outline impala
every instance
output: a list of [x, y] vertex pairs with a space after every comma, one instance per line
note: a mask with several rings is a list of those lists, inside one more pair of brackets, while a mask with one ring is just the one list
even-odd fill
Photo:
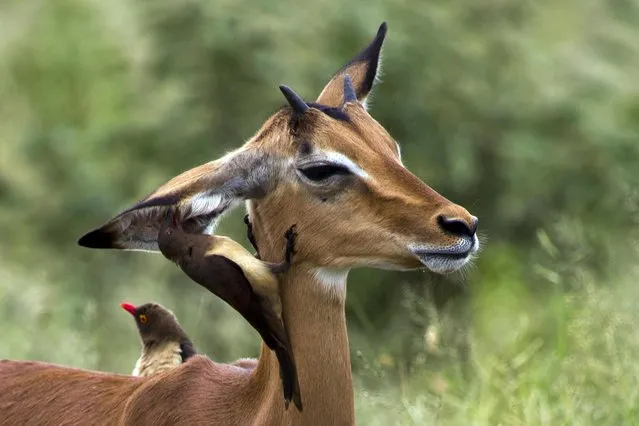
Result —
[[221, 214], [245, 200], [262, 260], [274, 262], [280, 260], [285, 247], [282, 235], [291, 224], [297, 224], [297, 253], [289, 270], [279, 277], [283, 318], [290, 337], [304, 401], [304, 411], [284, 407], [278, 361], [264, 344], [255, 368], [247, 369], [217, 363], [198, 355], [173, 370], [147, 379], [85, 371], [33, 362], [7, 361], [0, 363], [0, 416], [5, 424], [22, 424], [30, 419], [35, 424], [62, 424], [66, 421], [90, 424], [337, 425], [355, 424], [353, 390], [345, 314], [346, 281], [350, 269], [363, 266], [401, 270], [425, 268], [437, 273], [450, 273], [463, 267], [478, 249], [477, 220], [467, 210], [441, 196], [403, 166], [398, 144], [366, 110], [366, 100], [376, 81], [386, 24], [382, 24], [373, 42], [336, 73], [313, 103], [306, 102], [288, 87], [280, 87], [289, 104], [275, 113], [250, 140], [237, 150], [173, 178], [137, 204], [81, 238], [79, 244], [87, 247], [157, 251], [157, 235], [168, 208], [178, 212], [183, 228], [195, 232], [211, 232]]

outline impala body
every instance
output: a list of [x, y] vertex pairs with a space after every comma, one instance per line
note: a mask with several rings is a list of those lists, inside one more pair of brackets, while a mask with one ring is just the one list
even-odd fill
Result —
[[223, 157], [187, 171], [167, 182], [139, 203], [84, 236], [79, 242], [86, 247], [157, 251], [157, 235], [167, 208], [178, 211], [184, 228], [193, 232], [209, 232], [223, 212], [245, 200], [262, 260], [279, 261], [284, 248], [282, 236], [290, 224], [297, 224], [297, 253], [290, 269], [279, 278], [283, 319], [290, 338], [304, 401], [304, 411], [284, 407], [277, 357], [264, 345], [256, 366], [251, 369], [217, 363], [198, 355], [171, 371], [147, 378], [111, 375], [31, 362], [6, 361], [0, 364], [0, 416], [6, 424], [23, 424], [26, 418], [37, 424], [73, 419], [88, 424], [156, 425], [160, 424], [273, 425], [355, 425], [353, 389], [345, 315], [346, 280], [350, 269], [363, 266], [391, 269], [426, 268], [437, 273], [450, 273], [463, 267], [478, 250], [477, 219], [464, 208], [444, 198], [403, 166], [398, 144], [366, 110], [366, 99], [376, 80], [382, 43], [387, 30], [384, 23], [372, 43], [334, 75], [313, 103], [305, 102], [287, 87], [282, 89], [290, 105], [276, 112], [245, 145]]

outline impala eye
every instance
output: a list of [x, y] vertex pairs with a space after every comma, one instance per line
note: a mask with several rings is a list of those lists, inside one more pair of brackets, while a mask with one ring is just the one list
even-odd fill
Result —
[[323, 164], [321, 165], [315, 165], [303, 168], [298, 169], [307, 179], [318, 182], [329, 178], [336, 175], [347, 175], [351, 173], [347, 168], [333, 164]]

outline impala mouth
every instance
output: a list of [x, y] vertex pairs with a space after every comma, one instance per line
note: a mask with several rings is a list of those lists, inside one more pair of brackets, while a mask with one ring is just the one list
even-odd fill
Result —
[[466, 265], [477, 251], [479, 247], [479, 242], [476, 236], [472, 238], [465, 238], [459, 241], [457, 245], [439, 248], [424, 246], [414, 246], [410, 249], [419, 259], [425, 267], [433, 272], [441, 274], [448, 274], [457, 271]]

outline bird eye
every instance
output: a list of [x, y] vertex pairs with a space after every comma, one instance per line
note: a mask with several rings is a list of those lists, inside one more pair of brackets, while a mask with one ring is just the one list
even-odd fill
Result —
[[146, 315], [142, 314], [138, 316], [140, 323], [145, 324], [147, 323], [148, 319]]
[[333, 164], [323, 164], [321, 165], [314, 165], [307, 167], [297, 169], [308, 179], [317, 182], [328, 179], [332, 176], [337, 175], [346, 175], [351, 173], [347, 168]]

